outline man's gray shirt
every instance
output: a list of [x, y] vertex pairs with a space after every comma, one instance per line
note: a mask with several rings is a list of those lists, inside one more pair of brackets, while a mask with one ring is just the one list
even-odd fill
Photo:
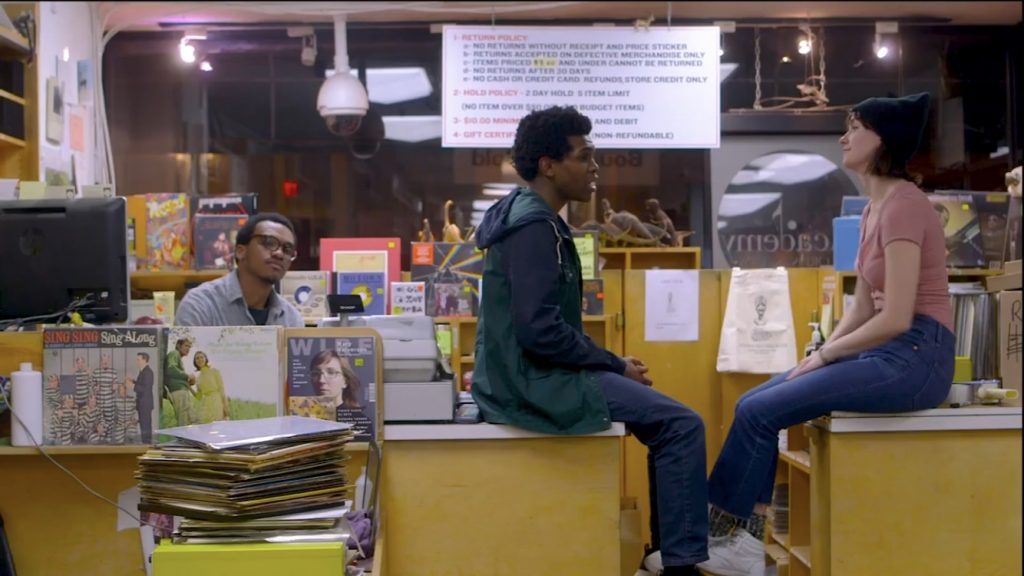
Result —
[[[178, 307], [175, 319], [176, 326], [245, 326], [256, 325], [245, 301], [237, 275], [237, 271], [233, 271], [218, 279], [204, 283], [188, 291]], [[269, 313], [266, 325], [276, 325], [288, 327], [304, 327], [304, 320], [297, 309], [272, 290], [269, 302]]]

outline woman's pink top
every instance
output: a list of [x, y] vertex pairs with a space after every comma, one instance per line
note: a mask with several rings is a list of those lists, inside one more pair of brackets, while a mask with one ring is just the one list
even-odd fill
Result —
[[929, 315], [953, 331], [952, 311], [948, 285], [945, 238], [941, 223], [925, 194], [911, 182], [905, 182], [898, 185], [881, 204], [876, 224], [872, 231], [867, 232], [867, 224], [872, 205], [868, 205], [863, 212], [859, 247], [856, 266], [858, 272], [871, 288], [875, 302], [884, 301], [885, 283], [885, 247], [895, 240], [905, 240], [918, 245], [921, 249], [920, 270], [914, 309], [915, 314]]

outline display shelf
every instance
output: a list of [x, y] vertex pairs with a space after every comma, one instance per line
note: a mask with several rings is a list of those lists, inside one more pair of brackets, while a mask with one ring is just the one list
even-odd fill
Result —
[[787, 551], [776, 543], [768, 543], [765, 547], [765, 562], [766, 566], [770, 566], [774, 565], [776, 569], [776, 576], [789, 576], [789, 555]]
[[701, 251], [700, 247], [611, 247], [607, 248], [601, 247], [598, 251], [598, 255], [606, 261], [602, 270], [622, 270], [662, 268], [671, 269], [700, 269]]
[[26, 100], [22, 97], [14, 94], [5, 90], [0, 89], [0, 99], [8, 100], [23, 106], [26, 104]]
[[791, 465], [798, 470], [802, 471], [806, 474], [810, 474], [810, 454], [804, 451], [780, 451], [779, 456], [780, 458]]
[[31, 49], [27, 40], [15, 30], [7, 28], [0, 28], [0, 58], [5, 59], [16, 58], [20, 59], [26, 57], [31, 54]]
[[791, 557], [795, 558], [802, 564], [808, 568], [811, 568], [810, 551], [810, 546], [795, 546], [790, 549], [790, 553]]
[[787, 551], [778, 544], [771, 543], [765, 545], [765, 553], [776, 563], [780, 563], [788, 561], [788, 556]]
[[148, 292], [163, 291], [174, 291], [178, 299], [182, 298], [188, 286], [218, 279], [228, 271], [222, 270], [181, 270], [179, 271], [139, 271], [131, 272], [131, 288], [136, 291]]
[[26, 146], [26, 142], [24, 140], [10, 136], [4, 133], [0, 133], [0, 148], [6, 147], [7, 148], [23, 148]]
[[788, 551], [789, 543], [789, 534], [787, 533], [773, 532], [771, 536], [772, 540], [783, 549]]

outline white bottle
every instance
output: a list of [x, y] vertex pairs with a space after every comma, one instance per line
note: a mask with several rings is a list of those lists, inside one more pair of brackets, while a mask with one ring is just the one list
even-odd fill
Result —
[[11, 376], [12, 384], [11, 395], [12, 411], [17, 414], [17, 418], [12, 416], [12, 446], [35, 446], [37, 442], [42, 444], [43, 426], [43, 397], [42, 376], [41, 372], [34, 370], [31, 362], [24, 362], [20, 364], [20, 370], [13, 372]]

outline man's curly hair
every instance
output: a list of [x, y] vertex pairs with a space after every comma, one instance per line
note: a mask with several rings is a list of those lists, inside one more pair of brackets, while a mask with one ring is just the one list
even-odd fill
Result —
[[525, 181], [531, 182], [538, 176], [539, 161], [543, 156], [560, 161], [572, 149], [568, 139], [572, 136], [584, 136], [590, 134], [592, 127], [590, 119], [572, 107], [556, 106], [531, 112], [520, 121], [516, 134], [513, 152], [513, 160], [516, 171]]

